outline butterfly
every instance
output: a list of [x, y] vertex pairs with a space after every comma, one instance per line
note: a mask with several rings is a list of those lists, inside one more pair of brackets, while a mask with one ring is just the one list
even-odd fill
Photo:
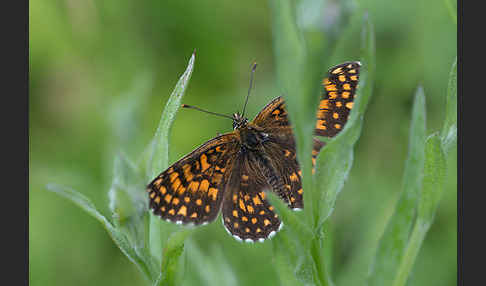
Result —
[[[283, 225], [272, 205], [268, 202], [266, 192], [274, 192], [293, 210], [303, 210], [303, 191], [301, 181], [302, 175], [296, 154], [295, 141], [283, 97], [277, 97], [265, 106], [251, 122], [244, 116], [244, 112], [232, 114], [233, 131], [216, 137], [208, 141], [173, 164], [148, 184], [149, 206], [155, 214], [166, 220], [180, 224], [204, 225], [214, 220], [221, 210], [223, 224], [228, 233], [238, 240], [247, 242], [262, 241], [275, 235]], [[317, 109], [314, 135], [332, 137], [339, 133], [346, 123], [355, 98], [361, 63], [357, 62], [348, 62], [332, 67], [322, 82], [324, 89]], [[325, 143], [314, 136], [313, 140], [312, 161], [314, 169], [317, 155]]]

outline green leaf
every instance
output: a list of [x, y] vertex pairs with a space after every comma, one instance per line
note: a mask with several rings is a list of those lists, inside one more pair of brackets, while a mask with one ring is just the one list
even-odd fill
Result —
[[195, 56], [195, 51], [190, 59], [186, 70], [180, 78], [175, 87], [167, 102], [163, 112], [157, 129], [151, 144], [151, 155], [149, 159], [148, 175], [149, 179], [153, 179], [159, 173], [168, 167], [169, 141], [169, 136], [173, 121], [178, 110], [181, 105], [181, 101], [191, 77], [194, 66]]
[[198, 282], [197, 285], [206, 285], [210, 286], [217, 285], [223, 285], [234, 286], [238, 285], [238, 281], [225, 256], [222, 249], [219, 245], [212, 244], [208, 251], [211, 255], [205, 255], [195, 243], [190, 240], [187, 240], [186, 245], [188, 256], [188, 260], [195, 269], [196, 277]]
[[[285, 98], [296, 141], [296, 145], [299, 161], [303, 174], [303, 190], [309, 190], [304, 192], [304, 212], [306, 224], [300, 219], [298, 214], [290, 212], [276, 200], [271, 200], [272, 204], [276, 207], [284, 222], [289, 228], [288, 232], [282, 232], [275, 240], [277, 244], [288, 239], [284, 233], [289, 233], [296, 243], [303, 248], [300, 252], [307, 253], [299, 263], [298, 271], [301, 282], [322, 285], [332, 284], [326, 272], [322, 245], [323, 235], [317, 235], [322, 232], [321, 227], [332, 211], [337, 194], [340, 190], [346, 178], [352, 163], [353, 147], [360, 135], [363, 115], [372, 90], [372, 77], [374, 73], [374, 36], [372, 24], [366, 16], [363, 32], [362, 60], [363, 65], [358, 99], [354, 106], [356, 110], [351, 117], [349, 125], [353, 126], [344, 131], [341, 140], [337, 138], [327, 145], [321, 152], [320, 158], [328, 154], [326, 166], [321, 162], [321, 169], [334, 171], [333, 176], [315, 173], [319, 179], [312, 181], [311, 172], [310, 153], [312, 145], [312, 135], [315, 122], [315, 112], [319, 96], [319, 85], [315, 84], [321, 80], [323, 65], [322, 54], [327, 49], [328, 38], [319, 39], [313, 38], [305, 43], [302, 34], [296, 27], [290, 1], [271, 1], [272, 6], [274, 30], [274, 47], [276, 59], [278, 84]], [[316, 36], [306, 32], [306, 36]], [[323, 194], [322, 189], [330, 190]], [[312, 276], [303, 275], [310, 272]], [[277, 252], [279, 247], [274, 247]]]
[[402, 184], [402, 190], [391, 217], [380, 240], [368, 278], [368, 285], [390, 285], [397, 270], [409, 238], [415, 214], [423, 176], [425, 157], [426, 125], [426, 120], [425, 95], [422, 87], [418, 87], [416, 92], [414, 101], [410, 131], [408, 156], [406, 161]]
[[321, 252], [323, 264], [325, 267], [325, 273], [332, 273], [333, 260], [335, 250], [333, 246], [334, 245], [333, 226], [329, 220], [324, 223], [324, 224], [318, 237], [320, 244]]
[[275, 206], [283, 221], [287, 226], [278, 235], [275, 239], [275, 243], [279, 245], [284, 241], [293, 240], [293, 244], [298, 245], [298, 253], [307, 253], [296, 257], [300, 261], [295, 261], [293, 252], [278, 253], [283, 248], [274, 247], [276, 257], [281, 257], [278, 261], [281, 267], [277, 267], [281, 276], [291, 276], [287, 273], [280, 273], [287, 270], [284, 266], [285, 261], [298, 264], [296, 275], [303, 284], [311, 284], [324, 285], [326, 281], [322, 281], [317, 268], [318, 262], [314, 261], [309, 251], [311, 238], [315, 237], [310, 227], [314, 224], [312, 215], [315, 202], [312, 186], [311, 167], [312, 134], [314, 130], [316, 107], [318, 103], [320, 92], [319, 82], [322, 78], [324, 58], [329, 58], [326, 54], [328, 39], [320, 32], [316, 33], [315, 27], [310, 26], [302, 33], [297, 27], [294, 14], [295, 8], [288, 0], [281, 1], [273, 0], [271, 4], [273, 19], [274, 46], [277, 76], [277, 83], [285, 99], [296, 142], [297, 155], [303, 176], [302, 185], [304, 191], [304, 216], [293, 213], [277, 199], [271, 198], [271, 203]]
[[[285, 286], [300, 285], [304, 285], [301, 280], [296, 278], [296, 274], [292, 266], [295, 264], [297, 258], [293, 259], [288, 254], [289, 249], [288, 244], [290, 243], [285, 243], [285, 239], [280, 235], [280, 236], [274, 238], [273, 240], [274, 264], [276, 269], [278, 273], [281, 284]], [[282, 229], [281, 233], [285, 231]]]
[[333, 212], [336, 199], [338, 194], [341, 190], [352, 166], [353, 156], [353, 146], [348, 142], [336, 139], [332, 141], [322, 150], [317, 158], [316, 163], [315, 184], [316, 190], [321, 190], [321, 196], [319, 200], [319, 208], [317, 208], [316, 229], [318, 229], [327, 219], [331, 214]]
[[305, 255], [305, 253], [302, 253], [299, 258], [295, 274], [296, 278], [304, 285], [322, 285], [320, 282], [319, 277], [317, 277], [317, 273], [316, 269], [315, 262], [311, 256], [309, 255]]
[[360, 81], [354, 106], [348, 121], [344, 129], [335, 138], [328, 140], [326, 145], [321, 151], [316, 160], [316, 172], [313, 178], [313, 194], [320, 194], [314, 201], [318, 204], [313, 214], [315, 217], [314, 233], [319, 236], [311, 242], [311, 254], [315, 263], [315, 267], [320, 285], [333, 285], [329, 272], [329, 266], [325, 261], [330, 259], [323, 254], [332, 251], [327, 249], [331, 244], [325, 242], [324, 227], [327, 220], [333, 211], [337, 197], [343, 186], [346, 180], [352, 165], [354, 156], [354, 146], [360, 136], [362, 128], [364, 115], [366, 108], [372, 94], [373, 82], [375, 67], [375, 44], [374, 29], [372, 24], [366, 13], [362, 17], [363, 21], [361, 51], [361, 68]]
[[361, 63], [363, 67], [360, 77], [361, 87], [358, 87], [357, 94], [362, 96], [356, 100], [358, 104], [358, 113], [355, 117], [363, 116], [372, 94], [374, 83], [376, 64], [376, 44], [374, 26], [367, 12], [363, 12], [363, 27], [361, 33], [361, 46], [360, 44]]
[[268, 193], [268, 198], [270, 202], [275, 208], [278, 214], [281, 218], [284, 224], [281, 229], [288, 228], [287, 232], [278, 234], [284, 236], [288, 233], [298, 242], [298, 247], [300, 251], [304, 251], [309, 242], [309, 238], [315, 236], [311, 230], [303, 221], [302, 216], [297, 213], [293, 211], [283, 202], [281, 198], [272, 193]]
[[[295, 277], [299, 281], [304, 285], [328, 285], [320, 283], [319, 271], [321, 266], [320, 260], [323, 258], [319, 257], [319, 261], [312, 260], [314, 257], [310, 254], [311, 244], [317, 240], [316, 236], [305, 223], [301, 213], [297, 213], [289, 209], [287, 205], [275, 194], [269, 193], [268, 196], [270, 202], [275, 208], [284, 223], [282, 229], [273, 240], [274, 245], [274, 251], [283, 251], [283, 253], [275, 253], [278, 271], [285, 271], [285, 281], [291, 281], [295, 284]], [[289, 261], [296, 265], [295, 275], [292, 279], [288, 278], [290, 266], [288, 265]], [[318, 256], [322, 253], [321, 249], [317, 250]], [[316, 251], [312, 253], [317, 254]]]
[[310, 245], [310, 255], [314, 263], [314, 272], [315, 280], [319, 282], [320, 285], [325, 286], [330, 286], [334, 285], [331, 278], [331, 273], [330, 269], [331, 263], [331, 254], [332, 250], [330, 247], [331, 245], [329, 241], [330, 237], [328, 231], [329, 221], [326, 221], [322, 227], [316, 231], [316, 235], [312, 239]]
[[[147, 167], [147, 180], [151, 180], [157, 175], [168, 167], [169, 138], [170, 130], [176, 114], [181, 104], [182, 97], [183, 97], [193, 71], [195, 58], [195, 51], [191, 57], [184, 73], [180, 78], [168, 100], [160, 119], [159, 124], [153, 139], [149, 148], [149, 155]], [[149, 238], [151, 254], [161, 263], [162, 261], [162, 246], [161, 223], [160, 219], [152, 215], [150, 217], [150, 234]]]
[[414, 264], [424, 239], [432, 223], [440, 201], [444, 188], [444, 184], [446, 165], [445, 155], [442, 149], [440, 136], [437, 134], [433, 134], [427, 138], [425, 149], [425, 158], [424, 175], [422, 183], [422, 191], [420, 195], [420, 199], [417, 212], [417, 219], [406, 249], [402, 259], [394, 281], [392, 286], [405, 286]]
[[169, 238], [163, 250], [163, 253], [161, 269], [162, 275], [160, 281], [154, 285], [180, 285], [177, 280], [178, 279], [182, 278], [176, 274], [182, 270], [179, 259], [183, 253], [184, 249], [184, 241], [192, 231], [191, 229], [187, 228], [182, 229], [173, 233]]
[[441, 132], [442, 144], [445, 152], [448, 153], [451, 147], [457, 143], [457, 56], [451, 68], [449, 79], [447, 94], [446, 107], [446, 114], [444, 124]]
[[[286, 106], [292, 126], [296, 142], [297, 155], [303, 176], [302, 186], [304, 190], [310, 190], [311, 166], [310, 156], [312, 148], [312, 134], [315, 122], [315, 111], [318, 104], [319, 90], [320, 74], [323, 66], [319, 66], [319, 61], [312, 61], [316, 59], [308, 56], [317, 54], [319, 48], [312, 46], [307, 50], [304, 41], [303, 35], [296, 25], [294, 12], [295, 8], [289, 0], [270, 0], [273, 22], [273, 43], [276, 66], [277, 84], [286, 102]], [[304, 210], [306, 219], [313, 219], [310, 215], [312, 207], [312, 200], [310, 192], [304, 192]]]
[[130, 161], [126, 155], [121, 152], [115, 157], [114, 166], [114, 176], [112, 184], [108, 194], [110, 201], [109, 205], [115, 226], [126, 234], [128, 238], [135, 247], [148, 249], [148, 235], [146, 227], [146, 222], [148, 214], [147, 210], [146, 195], [144, 188], [145, 183], [142, 175], [138, 167], [134, 163]]
[[420, 198], [417, 215], [417, 221], [430, 225], [433, 221], [438, 205], [444, 189], [444, 183], [446, 168], [446, 162], [439, 135], [438, 134], [434, 134], [427, 138], [425, 154], [426, 154], [426, 158], [424, 170], [423, 186]]
[[318, 200], [319, 206], [315, 208], [315, 229], [318, 230], [333, 212], [336, 199], [343, 186], [352, 165], [354, 154], [354, 146], [360, 135], [362, 127], [364, 114], [368, 102], [371, 97], [375, 63], [374, 32], [372, 23], [366, 14], [364, 17], [364, 25], [362, 33], [363, 38], [360, 81], [358, 87], [357, 94], [354, 106], [348, 121], [343, 130], [333, 139], [329, 141], [321, 151], [316, 159], [316, 172], [314, 178], [314, 189], [313, 193], [320, 194]]
[[53, 192], [69, 200], [95, 218], [101, 223], [115, 243], [131, 262], [135, 264], [148, 280], [152, 280], [156, 276], [158, 271], [152, 258], [147, 256], [142, 253], [137, 253], [136, 249], [133, 248], [126, 236], [110, 223], [95, 207], [90, 200], [80, 193], [72, 189], [54, 184], [49, 184], [45, 187], [50, 191]]

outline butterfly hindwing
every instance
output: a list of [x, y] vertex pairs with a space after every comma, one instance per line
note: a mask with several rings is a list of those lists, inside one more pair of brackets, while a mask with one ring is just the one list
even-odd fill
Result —
[[348, 119], [349, 114], [353, 106], [354, 99], [356, 95], [357, 83], [358, 85], [360, 68], [361, 64], [358, 62], [348, 62], [335, 66], [329, 70], [329, 75], [323, 80], [324, 92], [321, 98], [317, 114], [317, 121], [315, 127], [315, 134], [320, 136], [333, 137], [339, 133], [344, 127]]
[[225, 182], [230, 171], [235, 152], [237, 151], [234, 135], [231, 133], [219, 136], [207, 142], [180, 160], [175, 163], [169, 168], [154, 179], [147, 187], [150, 200], [150, 207], [154, 213], [169, 221], [180, 223], [193, 223], [197, 225], [214, 220], [219, 212], [223, 196]]
[[320, 151], [325, 145], [325, 143], [319, 140], [319, 139], [315, 137], [313, 138], [313, 142], [312, 159], [311, 157], [312, 163], [312, 168], [313, 166], [312, 172], [314, 175], [315, 171], [316, 159]]
[[266, 159], [268, 167], [264, 166], [261, 168], [269, 168], [266, 172], [270, 178], [269, 183], [272, 187], [272, 189], [280, 198], [286, 202], [291, 209], [298, 210], [303, 208], [303, 193], [301, 179], [302, 174], [297, 159], [293, 136], [286, 138], [281, 136], [270, 134], [268, 142], [265, 142], [264, 149]]
[[274, 211], [274, 207], [270, 205], [266, 199], [265, 191], [271, 188], [267, 183], [267, 181], [260, 167], [262, 162], [255, 153], [241, 153], [234, 166], [231, 177], [227, 187], [222, 209], [223, 223], [226, 230], [237, 239], [249, 242], [256, 241], [262, 241], [273, 236], [281, 228], [282, 224], [277, 215]]

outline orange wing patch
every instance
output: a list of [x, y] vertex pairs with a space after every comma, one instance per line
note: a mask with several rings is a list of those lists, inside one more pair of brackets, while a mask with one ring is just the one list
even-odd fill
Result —
[[317, 113], [317, 119], [315, 127], [315, 134], [320, 136], [333, 137], [343, 129], [348, 119], [349, 114], [353, 106], [353, 102], [356, 95], [356, 91], [359, 78], [359, 71], [361, 64], [358, 62], [349, 62], [334, 67], [330, 69], [328, 78], [323, 79], [324, 92], [321, 99]]
[[[279, 220], [278, 215], [270, 209], [273, 209], [265, 199], [264, 192], [260, 191], [251, 195], [245, 193], [245, 189], [242, 185], [242, 189], [233, 191], [238, 197], [236, 205], [231, 199], [226, 200], [223, 206], [223, 223], [227, 231], [238, 240], [250, 242], [257, 241], [261, 242], [268, 238], [270, 238], [279, 231], [283, 224]], [[245, 196], [251, 197], [251, 199], [245, 200]]]
[[271, 130], [283, 128], [290, 128], [290, 123], [288, 119], [288, 114], [285, 107], [285, 103], [283, 97], [277, 97], [267, 104], [254, 119], [252, 122], [257, 125], [268, 130]]
[[178, 223], [190, 223], [199, 224], [213, 220], [218, 214], [222, 200], [222, 196], [226, 174], [226, 170], [231, 169], [233, 155], [236, 149], [234, 146], [234, 134], [230, 134], [222, 135], [204, 144], [193, 152], [172, 165], [169, 169], [163, 172], [148, 185], [147, 190], [149, 194], [150, 202], [150, 207], [156, 215], [158, 215], [167, 220]]

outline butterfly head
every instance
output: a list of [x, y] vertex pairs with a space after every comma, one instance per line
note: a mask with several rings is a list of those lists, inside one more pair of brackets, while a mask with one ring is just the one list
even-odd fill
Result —
[[238, 113], [234, 113], [232, 118], [233, 120], [233, 129], [235, 130], [244, 127], [248, 124], [248, 119], [246, 118], [242, 115], [237, 112]]

